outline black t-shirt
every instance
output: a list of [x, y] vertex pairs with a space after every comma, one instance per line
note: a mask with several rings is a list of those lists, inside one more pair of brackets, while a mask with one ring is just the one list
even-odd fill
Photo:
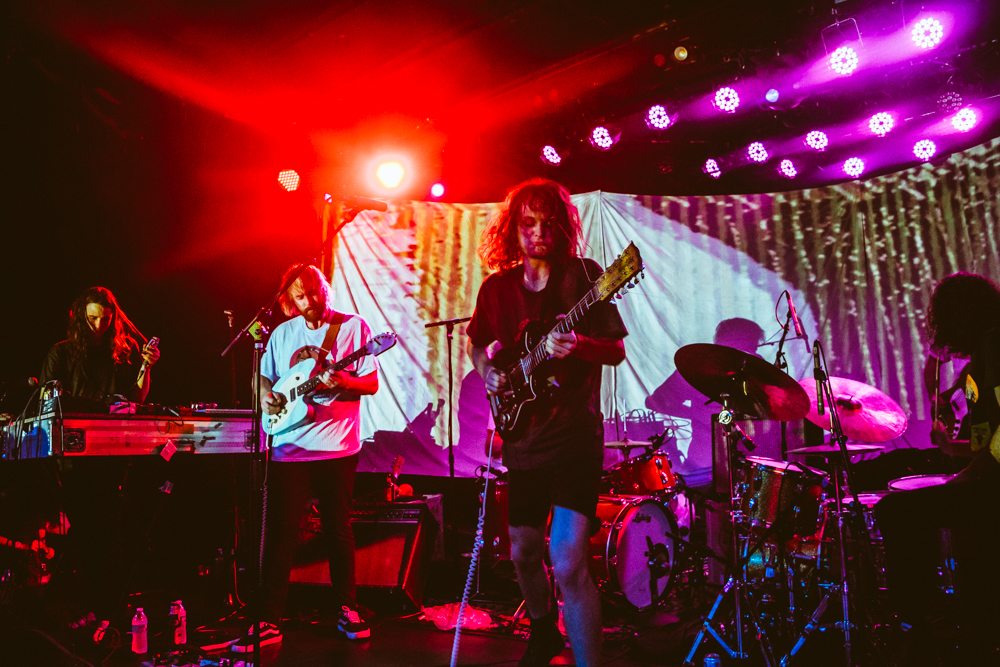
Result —
[[69, 340], [54, 344], [47, 355], [39, 379], [43, 383], [53, 380], [60, 380], [64, 390], [76, 397], [97, 400], [116, 394], [125, 394], [133, 388], [138, 377], [139, 367], [138, 363], [115, 363], [109, 348], [105, 345], [89, 347], [87, 357], [81, 362], [75, 362], [71, 359]]
[[[567, 456], [603, 457], [603, 418], [600, 411], [601, 365], [571, 355], [562, 361], [566, 375], [560, 389], [550, 401], [542, 402], [521, 418], [529, 419], [518, 439], [505, 438], [503, 450], [505, 466], [516, 469], [536, 469], [558, 461]], [[496, 341], [506, 350], [514, 348], [519, 335], [530, 322], [539, 321], [554, 327], [557, 315], [568, 313], [591, 287], [593, 283], [604, 271], [593, 259], [569, 259], [565, 267], [553, 267], [545, 288], [538, 292], [529, 291], [523, 284], [524, 270], [523, 265], [489, 276], [480, 288], [474, 314], [466, 331], [474, 347], [485, 347]], [[607, 301], [594, 304], [574, 329], [577, 333], [591, 338], [621, 340], [628, 334], [616, 307]]]
[[977, 350], [973, 354], [965, 370], [968, 374], [965, 384], [965, 392], [970, 414], [970, 443], [973, 449], [973, 460], [967, 471], [971, 474], [979, 475], [1000, 465], [997, 460], [998, 452], [989, 453], [992, 436], [1000, 426], [1000, 329], [994, 328], [985, 332]]

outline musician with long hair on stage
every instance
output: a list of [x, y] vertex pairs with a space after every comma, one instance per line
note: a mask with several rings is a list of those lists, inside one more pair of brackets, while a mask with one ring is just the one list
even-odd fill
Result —
[[[529, 645], [519, 664], [523, 667], [548, 664], [566, 646], [557, 627], [558, 614], [545, 568], [546, 524], [551, 510], [550, 558], [563, 597], [565, 624], [577, 664], [588, 667], [600, 664], [601, 637], [600, 600], [589, 570], [589, 541], [598, 499], [603, 459], [603, 418], [600, 411], [601, 365], [617, 365], [626, 358], [623, 340], [627, 333], [615, 306], [598, 301], [570, 333], [551, 332], [545, 335], [544, 350], [555, 366], [562, 366], [562, 379], [554, 395], [525, 408], [519, 435], [504, 437], [503, 458], [508, 470], [508, 509], [511, 555], [531, 620]], [[579, 215], [566, 189], [551, 180], [533, 179], [511, 189], [499, 213], [490, 221], [479, 249], [484, 265], [496, 271], [481, 285], [473, 318], [468, 326], [469, 353], [490, 394], [502, 392], [510, 380], [487, 351], [498, 343], [504, 351], [514, 350], [520, 333], [535, 322], [549, 329], [580, 300], [603, 271], [595, 261], [580, 258], [582, 234]]]
[[[994, 625], [1000, 606], [1000, 579], [996, 565], [1000, 556], [1000, 526], [995, 509], [1000, 503], [1000, 289], [986, 277], [962, 272], [943, 278], [934, 289], [927, 315], [927, 331], [932, 347], [950, 354], [971, 359], [963, 372], [965, 396], [969, 406], [971, 430], [968, 465], [952, 479], [941, 485], [890, 494], [876, 505], [876, 515], [885, 545], [889, 591], [901, 620], [940, 628], [940, 620], [947, 610], [940, 603], [942, 568], [954, 569], [956, 594], [945, 597], [955, 600], [953, 624], [961, 630], [958, 641], [946, 637], [938, 644], [959, 645], [970, 659], [980, 660], [999, 644]], [[910, 633], [917, 637], [928, 637], [934, 633]], [[948, 544], [953, 550], [954, 562], [946, 552]], [[949, 537], [942, 542], [942, 530]]]
[[100, 401], [120, 395], [132, 402], [143, 403], [150, 389], [150, 369], [159, 359], [160, 353], [156, 346], [147, 341], [141, 347], [136, 338], [145, 339], [121, 308], [111, 291], [103, 287], [91, 287], [83, 292], [73, 303], [70, 309], [67, 339], [54, 345], [46, 357], [41, 374], [41, 383], [59, 380], [64, 390], [76, 397]]

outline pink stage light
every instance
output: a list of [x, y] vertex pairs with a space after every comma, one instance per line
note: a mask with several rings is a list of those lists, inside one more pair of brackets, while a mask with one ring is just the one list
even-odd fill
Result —
[[932, 18], [924, 18], [917, 22], [911, 33], [914, 43], [922, 49], [929, 49], [938, 45], [943, 40], [943, 26], [939, 20]]
[[952, 113], [962, 108], [962, 97], [957, 91], [948, 91], [939, 96], [937, 102], [938, 108], [945, 113]]
[[665, 108], [661, 105], [653, 105], [648, 111], [646, 121], [648, 126], [653, 129], [666, 129], [670, 124], [671, 120]]
[[858, 56], [854, 49], [848, 46], [844, 46], [837, 49], [830, 55], [829, 64], [832, 70], [838, 74], [846, 76], [851, 74], [857, 69], [859, 62]]
[[715, 106], [721, 111], [728, 113], [734, 113], [740, 104], [739, 96], [735, 89], [728, 87], [724, 87], [717, 90], [714, 100]]
[[793, 162], [789, 159], [785, 159], [780, 162], [779, 170], [782, 175], [790, 179], [794, 178], [797, 174], [797, 171], [795, 167]]
[[881, 137], [885, 136], [888, 132], [892, 130], [894, 125], [894, 120], [890, 113], [884, 112], [879, 112], [872, 116], [869, 122], [869, 129], [875, 134]]
[[829, 143], [827, 135], [821, 131], [811, 131], [806, 136], [806, 144], [811, 148], [818, 151], [823, 151], [827, 147]]
[[561, 164], [562, 158], [556, 149], [552, 145], [547, 145], [543, 147], [541, 154], [542, 160], [547, 163], [555, 166]]
[[287, 191], [291, 192], [296, 190], [300, 183], [300, 178], [296, 171], [292, 170], [281, 170], [278, 175], [278, 181]]
[[591, 140], [593, 145], [603, 150], [608, 150], [613, 146], [614, 140], [606, 127], [598, 126], [592, 131]]
[[766, 149], [761, 142], [752, 142], [747, 149], [747, 154], [749, 158], [755, 162], [760, 163], [765, 162], [769, 157]]
[[439, 183], [434, 183], [431, 187], [430, 191], [432, 196], [436, 198], [443, 196], [445, 189], [443, 184]]
[[715, 159], [708, 159], [705, 164], [703, 168], [704, 172], [712, 177], [717, 179], [720, 177], [721, 173], [720, 167]]
[[936, 152], [936, 146], [932, 140], [919, 140], [914, 146], [913, 151], [917, 158], [923, 161], [929, 160]]
[[952, 119], [953, 126], [959, 131], [966, 132], [972, 129], [976, 124], [978, 120], [976, 114], [972, 109], [964, 108], [959, 111]]
[[845, 173], [854, 178], [860, 176], [864, 170], [864, 163], [860, 158], [852, 157], [845, 161], [843, 167]]

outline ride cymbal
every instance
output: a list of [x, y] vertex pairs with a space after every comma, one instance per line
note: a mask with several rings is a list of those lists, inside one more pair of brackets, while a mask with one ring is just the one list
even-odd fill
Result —
[[[866, 443], [877, 443], [889, 441], [899, 436], [906, 430], [907, 418], [900, 406], [891, 398], [881, 391], [864, 383], [843, 378], [829, 377], [831, 390], [837, 406], [844, 433], [848, 438]], [[809, 403], [808, 420], [826, 430], [831, 430], [831, 419], [828, 405], [823, 416], [818, 415], [816, 401], [816, 388], [814, 379], [804, 379], [799, 383], [808, 396]]]

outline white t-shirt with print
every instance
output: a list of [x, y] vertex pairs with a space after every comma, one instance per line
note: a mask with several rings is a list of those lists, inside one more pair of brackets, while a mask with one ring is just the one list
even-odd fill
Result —
[[[276, 461], [313, 461], [350, 456], [360, 451], [360, 397], [345, 391], [320, 390], [305, 398], [314, 408], [314, 421], [273, 437], [271, 458]], [[304, 317], [298, 316], [276, 327], [269, 340], [261, 362], [261, 374], [274, 383], [293, 366], [304, 358], [322, 356], [322, 348], [329, 326], [329, 322], [314, 330], [307, 328]], [[322, 367], [335, 363], [363, 346], [371, 338], [370, 329], [362, 317], [355, 314], [343, 313], [344, 319], [333, 346]], [[375, 356], [367, 355], [343, 369], [352, 375], [361, 377], [377, 370]]]

